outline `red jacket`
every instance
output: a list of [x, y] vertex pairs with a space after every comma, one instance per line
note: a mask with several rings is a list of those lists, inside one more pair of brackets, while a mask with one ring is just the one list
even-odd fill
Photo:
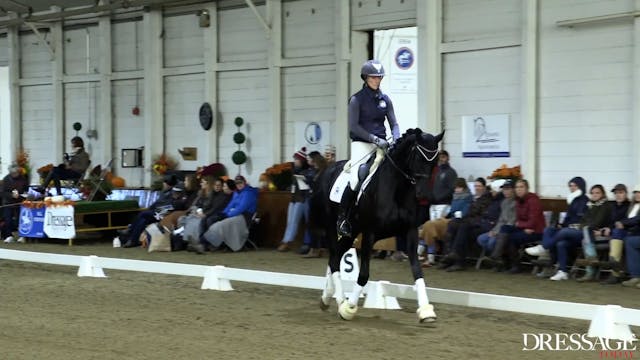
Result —
[[522, 198], [518, 198], [516, 202], [516, 223], [518, 228], [523, 229], [532, 229], [536, 233], [543, 233], [545, 226], [545, 221], [542, 208], [542, 205], [538, 196], [534, 193], [529, 192]]

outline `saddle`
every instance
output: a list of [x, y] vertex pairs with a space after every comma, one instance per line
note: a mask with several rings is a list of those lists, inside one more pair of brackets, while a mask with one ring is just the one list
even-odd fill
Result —
[[[350, 186], [350, 181], [352, 177], [352, 171], [359, 171], [358, 177], [360, 184], [356, 201], [357, 202], [370, 182], [372, 177], [378, 169], [380, 163], [384, 156], [378, 156], [377, 152], [374, 152], [367, 160], [364, 164], [357, 168], [352, 165], [351, 161], [346, 162], [342, 171], [336, 179], [332, 186], [330, 193], [330, 201], [340, 204], [344, 193]], [[368, 171], [362, 171], [361, 166], [364, 165]]]

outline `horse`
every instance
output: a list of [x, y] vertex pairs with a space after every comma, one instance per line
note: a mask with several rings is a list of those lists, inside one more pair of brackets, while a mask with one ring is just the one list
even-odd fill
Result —
[[[369, 278], [369, 265], [373, 245], [377, 240], [392, 236], [404, 236], [407, 240], [408, 257], [415, 283], [418, 301], [417, 315], [420, 322], [431, 322], [437, 320], [433, 305], [429, 304], [422, 269], [417, 256], [418, 234], [416, 222], [418, 199], [431, 197], [429, 179], [438, 157], [438, 144], [444, 136], [444, 131], [436, 136], [423, 132], [418, 128], [410, 129], [397, 140], [385, 153], [385, 157], [360, 196], [357, 205], [352, 209], [351, 221], [353, 237], [338, 238], [336, 225], [340, 204], [330, 201], [329, 195], [334, 183], [344, 168], [345, 161], [338, 162], [328, 167], [319, 178], [311, 199], [310, 219], [312, 226], [321, 226], [330, 251], [326, 281], [321, 297], [320, 306], [322, 310], [328, 310], [331, 297], [335, 294], [340, 317], [345, 320], [352, 320], [358, 309], [358, 299]], [[343, 255], [353, 244], [356, 235], [362, 233], [360, 270], [357, 282], [349, 299], [345, 299], [340, 276], [340, 262]], [[348, 185], [345, 191], [352, 191]]]

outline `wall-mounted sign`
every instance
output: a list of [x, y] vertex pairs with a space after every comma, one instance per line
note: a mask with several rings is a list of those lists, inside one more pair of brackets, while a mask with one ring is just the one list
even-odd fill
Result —
[[462, 117], [462, 149], [463, 157], [510, 157], [509, 146], [510, 139], [509, 132], [509, 115], [505, 114], [500, 114], [496, 115], [475, 115]]

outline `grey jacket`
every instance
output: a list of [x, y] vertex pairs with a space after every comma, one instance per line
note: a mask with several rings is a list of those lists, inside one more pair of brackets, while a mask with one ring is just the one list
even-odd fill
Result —
[[90, 164], [90, 161], [88, 153], [82, 149], [70, 156], [68, 164], [69, 164], [70, 169], [78, 173], [83, 174], [85, 173]]
[[492, 231], [498, 233], [503, 225], [514, 225], [516, 220], [516, 215], [515, 200], [512, 196], [512, 198], [504, 198], [501, 203], [501, 209], [500, 216], [497, 222]]

